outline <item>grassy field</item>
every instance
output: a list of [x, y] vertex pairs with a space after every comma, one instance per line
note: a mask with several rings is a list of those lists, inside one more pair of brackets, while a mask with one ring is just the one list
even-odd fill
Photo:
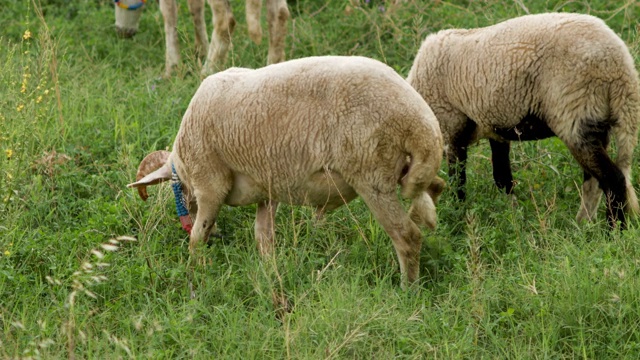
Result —
[[[168, 185], [151, 190], [150, 200], [143, 202], [125, 185], [133, 180], [139, 160], [150, 151], [170, 147], [190, 98], [199, 84], [199, 60], [194, 56], [192, 27], [184, 1], [179, 6], [183, 64], [172, 79], [159, 79], [164, 69], [163, 21], [156, 2], [150, 0], [134, 40], [116, 38], [112, 0], [43, 0], [39, 2], [0, 0], [0, 239], [0, 358], [171, 358], [316, 359], [465, 358], [636, 359], [640, 357], [640, 229], [636, 220], [625, 233], [607, 232], [602, 204], [598, 223], [579, 226], [573, 221], [579, 205], [580, 169], [559, 139], [513, 145], [517, 203], [493, 186], [487, 142], [482, 142], [470, 152], [467, 203], [456, 204], [452, 191], [445, 192], [438, 206], [439, 226], [435, 232], [425, 231], [420, 284], [407, 292], [400, 289], [397, 259], [390, 240], [359, 199], [316, 223], [311, 209], [282, 206], [277, 217], [277, 262], [261, 262], [253, 240], [254, 207], [224, 208], [218, 222], [221, 235], [206, 251], [207, 266], [189, 266], [188, 239], [178, 222]], [[601, 16], [627, 43], [640, 64], [639, 3], [631, 1], [413, 1], [396, 5], [384, 1], [292, 0], [286, 53], [288, 58], [330, 54], [362, 55], [382, 60], [406, 76], [422, 38], [442, 28], [486, 26], [527, 12], [572, 11]], [[259, 68], [266, 62], [266, 41], [258, 47], [247, 38], [243, 3], [234, 1], [238, 23], [228, 65]], [[272, 302], [273, 293], [287, 296], [292, 312], [277, 318]], [[190, 299], [191, 283], [197, 296]]]

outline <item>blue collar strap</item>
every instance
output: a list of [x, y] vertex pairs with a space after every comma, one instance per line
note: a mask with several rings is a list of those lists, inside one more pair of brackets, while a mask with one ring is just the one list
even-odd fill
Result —
[[147, 0], [139, 0], [141, 1], [137, 3], [132, 5], [126, 5], [121, 2], [121, 0], [114, 0], [115, 5], [126, 10], [136, 10], [144, 6]]
[[186, 200], [183, 193], [182, 187], [182, 183], [179, 178], [176, 172], [174, 165], [172, 163], [171, 168], [172, 172], [171, 181], [171, 186], [174, 194], [176, 207], [178, 216], [180, 220], [182, 227], [186, 232], [190, 234], [192, 227], [192, 223], [191, 218], [188, 211], [186, 207]]

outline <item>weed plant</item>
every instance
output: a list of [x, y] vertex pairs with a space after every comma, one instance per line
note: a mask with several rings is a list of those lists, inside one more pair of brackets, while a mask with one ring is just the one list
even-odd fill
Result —
[[[435, 232], [425, 232], [420, 283], [408, 292], [400, 290], [398, 266], [391, 242], [359, 199], [317, 222], [311, 209], [283, 205], [277, 214], [277, 248], [274, 261], [261, 261], [252, 236], [255, 207], [223, 208], [218, 223], [222, 237], [205, 250], [206, 266], [190, 266], [186, 234], [180, 229], [168, 185], [157, 186], [146, 203], [124, 185], [132, 181], [139, 161], [149, 151], [170, 148], [184, 112], [199, 83], [200, 60], [194, 55], [192, 26], [186, 4], [181, 1], [179, 28], [183, 62], [172, 79], [160, 79], [164, 67], [163, 22], [156, 2], [148, 1], [137, 36], [130, 40], [117, 39], [113, 24], [114, 10], [111, 0], [23, 0], [0, 2], [0, 234], [0, 358], [178, 358], [313, 359], [468, 358], [631, 359], [640, 358], [640, 231], [636, 220], [625, 233], [607, 232], [603, 205], [596, 224], [575, 224], [582, 172], [559, 139], [513, 144], [512, 159], [517, 185], [515, 199], [500, 193], [492, 183], [488, 146], [484, 141], [471, 149], [468, 170], [468, 202], [459, 205], [448, 190], [438, 206], [439, 226]], [[286, 52], [289, 59], [318, 55], [361, 55], [379, 59], [406, 76], [423, 37], [442, 28], [486, 26], [519, 15], [549, 11], [571, 11], [598, 15], [625, 40], [640, 65], [639, 4], [634, 1], [496, 1], [473, 1], [289, 0], [291, 18]], [[266, 62], [266, 40], [259, 47], [248, 40], [242, 2], [232, 1], [238, 22], [228, 65], [258, 68]], [[279, 295], [288, 298], [289, 313], [273, 311]]]

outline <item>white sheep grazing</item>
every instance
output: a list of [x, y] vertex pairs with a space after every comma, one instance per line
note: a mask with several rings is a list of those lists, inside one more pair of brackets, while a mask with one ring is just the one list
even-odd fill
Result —
[[[233, 68], [206, 78], [194, 96], [184, 116], [171, 152], [153, 152], [140, 165], [136, 182], [127, 186], [137, 187], [143, 200], [147, 196], [145, 187], [171, 178], [173, 166], [182, 187], [177, 196], [184, 192], [191, 211], [195, 220], [190, 236], [190, 249], [207, 239], [222, 205], [240, 206], [258, 203], [254, 235], [262, 255], [272, 253], [274, 230], [273, 223], [278, 202], [317, 207], [319, 214], [335, 209], [360, 195], [392, 240], [397, 254], [403, 279], [413, 282], [418, 278], [421, 233], [416, 223], [434, 228], [436, 224], [435, 203], [445, 184], [437, 175], [443, 154], [441, 133], [437, 121], [429, 107], [416, 91], [390, 67], [369, 58], [328, 56], [298, 59], [254, 70]], [[398, 183], [402, 188], [402, 196], [413, 200], [408, 216], [396, 194]]]
[[[637, 141], [640, 100], [638, 80], [633, 58], [623, 41], [600, 19], [587, 15], [563, 13], [550, 13], [518, 17], [489, 27], [467, 30], [462, 29], [444, 30], [427, 37], [421, 46], [407, 79], [433, 109], [442, 129], [449, 166], [449, 173], [455, 181], [459, 199], [464, 200], [465, 165], [469, 143], [487, 137], [491, 146], [495, 185], [511, 194], [513, 183], [509, 160], [509, 141], [533, 140], [556, 136], [565, 143], [584, 171], [584, 183], [582, 187], [582, 202], [576, 220], [594, 220], [602, 189], [607, 198], [607, 218], [612, 228], [618, 219], [625, 228], [625, 212], [638, 213], [638, 201], [631, 182], [632, 155]], [[617, 145], [617, 156], [615, 164], [607, 153], [610, 133], [614, 134]]]
[[[202, 75], [207, 75], [223, 69], [230, 44], [235, 25], [235, 20], [232, 13], [229, 0], [207, 0], [213, 12], [213, 31], [210, 45], [206, 29], [204, 7], [204, 0], [188, 0], [187, 3], [194, 22], [195, 32], [196, 50], [199, 55], [207, 55], [202, 71]], [[287, 29], [286, 24], [287, 20], [290, 16], [286, 0], [266, 0], [267, 18], [269, 33], [269, 46], [267, 64], [277, 63], [285, 60], [284, 48]], [[177, 28], [177, 9], [176, 0], [160, 0], [160, 7], [164, 20], [166, 51], [166, 65], [165, 76], [170, 76], [173, 69], [180, 61], [180, 55]], [[123, 37], [132, 37], [137, 31], [140, 17], [145, 0], [115, 0], [116, 31]], [[262, 0], [246, 0], [246, 17], [249, 34], [254, 43], [259, 44], [262, 38], [262, 30], [260, 22]]]

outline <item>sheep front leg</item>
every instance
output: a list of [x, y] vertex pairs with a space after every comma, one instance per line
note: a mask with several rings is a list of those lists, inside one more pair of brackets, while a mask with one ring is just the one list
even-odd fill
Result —
[[494, 182], [499, 189], [504, 190], [507, 194], [511, 194], [513, 191], [514, 185], [511, 167], [509, 158], [510, 150], [510, 142], [501, 142], [490, 139], [491, 154]]
[[202, 75], [205, 76], [223, 69], [229, 47], [230, 47], [231, 37], [235, 27], [235, 21], [228, 0], [207, 0], [213, 12], [213, 25], [214, 27], [206, 61], [202, 70]]
[[196, 200], [197, 206], [197, 213], [191, 233], [190, 238], [189, 248], [192, 253], [197, 248], [199, 244], [207, 241], [210, 233], [214, 227], [218, 213], [233, 185], [233, 180], [231, 172], [220, 163], [218, 163], [216, 158], [210, 157], [211, 162], [208, 167], [200, 167], [191, 173], [191, 184], [193, 188], [193, 194]]
[[188, 0], [188, 7], [194, 24], [195, 32], [196, 52], [198, 57], [206, 56], [208, 51], [209, 42], [208, 37], [206, 30], [205, 18], [204, 9], [204, 0]]
[[160, 9], [164, 19], [165, 41], [165, 77], [170, 77], [173, 70], [180, 62], [180, 55], [177, 28], [177, 8], [175, 0], [160, 0]]
[[275, 231], [274, 224], [278, 203], [274, 201], [263, 201], [258, 204], [256, 216], [255, 229], [254, 227], [257, 247], [260, 253], [263, 257], [273, 253]]
[[216, 218], [223, 203], [224, 199], [214, 197], [199, 195], [201, 196], [196, 195], [198, 205], [198, 211], [190, 237], [189, 248], [190, 252], [194, 252], [200, 244], [206, 242], [216, 222]]
[[358, 192], [362, 197], [370, 210], [376, 219], [391, 238], [395, 250], [398, 258], [402, 280], [401, 285], [403, 289], [416, 282], [419, 277], [419, 267], [422, 238], [421, 232], [417, 225], [411, 220], [399, 201], [395, 192], [391, 193], [380, 193], [373, 189]]
[[286, 0], [267, 0], [267, 18], [269, 30], [269, 39], [268, 64], [272, 64], [281, 62], [285, 60], [285, 42], [287, 31], [287, 27], [286, 23], [290, 15]]
[[449, 176], [452, 181], [457, 192], [457, 196], [460, 201], [464, 201], [466, 198], [465, 188], [466, 180], [466, 164], [468, 153], [468, 148], [474, 133], [477, 126], [475, 122], [467, 120], [461, 130], [456, 133], [452, 136], [452, 140], [447, 151], [448, 169]]

